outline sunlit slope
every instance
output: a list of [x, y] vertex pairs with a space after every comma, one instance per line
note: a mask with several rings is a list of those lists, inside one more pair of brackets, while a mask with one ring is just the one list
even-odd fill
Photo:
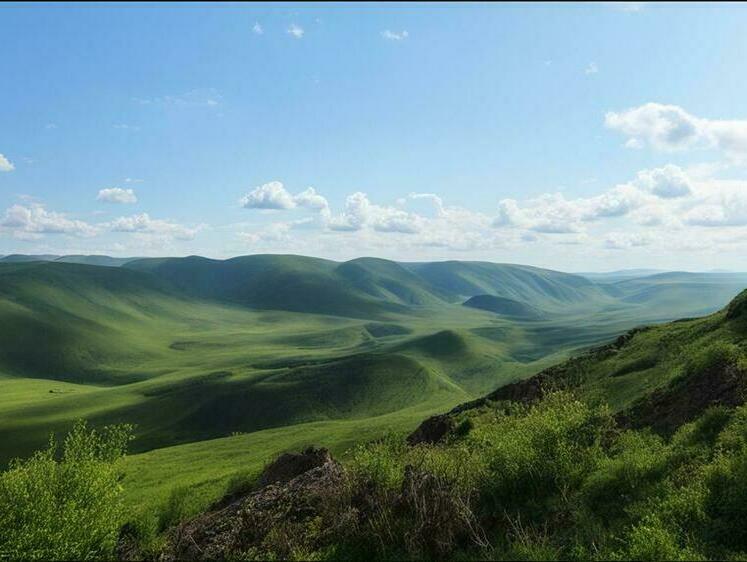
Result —
[[629, 416], [634, 424], [642, 414], [654, 396], [660, 410], [648, 412], [653, 419], [647, 423], [655, 426], [672, 413], [682, 414], [681, 410], [691, 409], [693, 416], [702, 412], [713, 400], [717, 403], [723, 399], [744, 401], [747, 347], [747, 290], [736, 298], [724, 309], [709, 316], [644, 327], [622, 337], [613, 343], [560, 364], [541, 376], [550, 387], [571, 387], [583, 395], [607, 402], [617, 411], [638, 407], [637, 413]]
[[609, 286], [623, 303], [643, 306], [652, 313], [658, 311], [664, 314], [674, 310], [679, 312], [679, 316], [698, 316], [719, 310], [747, 285], [747, 274], [737, 273], [704, 273], [670, 272], [614, 283]]
[[159, 342], [166, 346], [166, 336], [170, 319], [185, 317], [185, 300], [171, 294], [160, 280], [134, 271], [63, 263], [35, 262], [0, 264], [0, 372], [26, 376], [101, 384], [129, 382], [141, 378], [138, 371], [122, 369], [127, 364], [135, 364], [145, 358], [158, 353]]
[[161, 258], [137, 260], [126, 264], [125, 268], [148, 272], [171, 283], [190, 295], [243, 305], [257, 309], [272, 309], [299, 312], [328, 314], [352, 317], [377, 317], [389, 312], [404, 311], [403, 306], [385, 299], [377, 299], [335, 271], [339, 264], [328, 260], [290, 255], [252, 255], [221, 261], [198, 257], [178, 258]]
[[454, 300], [464, 300], [475, 295], [490, 295], [503, 297], [529, 304], [540, 309], [554, 309], [583, 306], [601, 306], [612, 300], [607, 293], [585, 277], [527, 266], [481, 262], [446, 261], [444, 262], [416, 263], [403, 264], [411, 271], [441, 291], [451, 295]]

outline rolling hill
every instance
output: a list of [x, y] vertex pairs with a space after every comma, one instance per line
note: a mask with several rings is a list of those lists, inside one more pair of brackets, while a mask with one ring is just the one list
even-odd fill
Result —
[[526, 303], [516, 301], [508, 298], [491, 295], [475, 295], [462, 304], [468, 307], [484, 310], [510, 318], [539, 320], [546, 317], [546, 314], [537, 308]]
[[[373, 438], [391, 430], [409, 430], [422, 419], [513, 381], [523, 379], [588, 347], [606, 341], [637, 325], [685, 315], [726, 302], [736, 294], [740, 278], [722, 274], [656, 276], [600, 285], [582, 277], [523, 266], [469, 262], [410, 264], [370, 258], [339, 262], [299, 256], [256, 255], [217, 261], [201, 257], [137, 259], [121, 263], [98, 256], [55, 257], [54, 261], [15, 258], [0, 265], [0, 464], [44, 445], [50, 431], [65, 432], [76, 418], [85, 418], [97, 425], [134, 420], [139, 425], [132, 451], [145, 454], [155, 479], [132, 492], [160, 499], [178, 482], [205, 487], [204, 499], [212, 499], [252, 453], [227, 454], [217, 465], [189, 468], [181, 463], [209, 451], [213, 442], [241, 432], [245, 443], [262, 443], [250, 466], [278, 451], [272, 444], [303, 443], [304, 428], [339, 451], [359, 439]], [[621, 402], [627, 404], [640, 395], [639, 386], [624, 383], [635, 379], [635, 368], [653, 364], [645, 352], [639, 361], [632, 355], [614, 368], [631, 374], [592, 384], [618, 389]], [[651, 373], [642, 373], [640, 386], [652, 385]], [[714, 290], [699, 301], [704, 286]], [[169, 457], [170, 466], [154, 466]], [[75, 263], [87, 259], [98, 265]]]

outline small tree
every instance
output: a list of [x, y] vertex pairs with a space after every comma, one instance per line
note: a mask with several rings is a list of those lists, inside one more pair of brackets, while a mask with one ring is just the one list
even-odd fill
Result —
[[123, 456], [132, 437], [132, 427], [128, 425], [109, 426], [100, 431], [89, 429], [84, 421], [78, 421], [65, 439], [59, 457], [53, 437], [46, 450], [39, 451], [28, 459], [13, 461], [7, 471], [0, 473], [0, 559], [85, 560], [111, 558], [121, 520], [121, 490], [117, 460]]

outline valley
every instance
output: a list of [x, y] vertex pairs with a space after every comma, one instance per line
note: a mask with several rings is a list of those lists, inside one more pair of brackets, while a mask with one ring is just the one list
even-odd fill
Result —
[[126, 488], [130, 505], [149, 506], [165, 501], [174, 488], [191, 487], [195, 510], [218, 498], [235, 475], [258, 470], [278, 452], [321, 443], [342, 456], [352, 445], [416, 426], [424, 418], [531, 375], [584, 349], [609, 340], [636, 326], [709, 313], [723, 306], [747, 284], [747, 275], [666, 273], [599, 283], [581, 276], [523, 266], [477, 262], [400, 263], [367, 257], [342, 263], [300, 256], [256, 255], [221, 261], [197, 257], [115, 260], [99, 256], [0, 258], [0, 464], [43, 447], [51, 431], [61, 435], [82, 417], [94, 425], [136, 423], [135, 437], [126, 466]]

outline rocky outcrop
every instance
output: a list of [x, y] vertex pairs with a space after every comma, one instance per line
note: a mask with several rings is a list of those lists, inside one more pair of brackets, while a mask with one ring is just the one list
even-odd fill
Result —
[[[234, 557], [240, 553], [255, 552], [261, 559], [265, 540], [271, 532], [277, 533], [278, 529], [291, 529], [294, 524], [302, 526], [318, 515], [323, 504], [339, 496], [345, 488], [343, 468], [329, 455], [327, 449], [309, 449], [299, 454], [285, 454], [269, 465], [260, 478], [260, 483], [266, 482], [261, 488], [219, 510], [206, 513], [182, 524], [170, 533], [168, 545], [161, 557], [162, 560], [189, 560], [222, 559]], [[277, 553], [279, 546], [273, 542], [273, 551]]]
[[455, 427], [455, 421], [449, 414], [441, 414], [429, 418], [420, 424], [416, 430], [407, 437], [407, 441], [409, 445], [428, 444], [434, 444], [443, 440]]

